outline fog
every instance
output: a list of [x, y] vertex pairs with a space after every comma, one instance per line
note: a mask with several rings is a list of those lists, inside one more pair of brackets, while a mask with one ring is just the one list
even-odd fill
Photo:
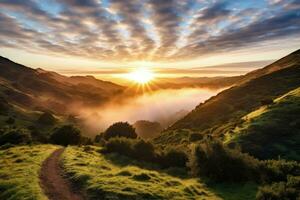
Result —
[[183, 89], [168, 89], [160, 90], [150, 93], [145, 93], [138, 96], [120, 100], [116, 100], [96, 109], [82, 109], [79, 117], [84, 120], [84, 125], [89, 128], [89, 132], [94, 134], [102, 131], [112, 124], [119, 121], [126, 121], [130, 123], [133, 123], [139, 120], [143, 120], [156, 121], [161, 123], [163, 127], [167, 127], [193, 109], [200, 103], [217, 94], [221, 90], [214, 90], [194, 88], [187, 88]]

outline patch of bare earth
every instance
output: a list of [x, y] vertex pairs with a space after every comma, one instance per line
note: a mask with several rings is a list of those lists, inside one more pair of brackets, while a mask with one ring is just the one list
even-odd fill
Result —
[[64, 150], [64, 148], [62, 148], [55, 151], [43, 162], [40, 175], [40, 184], [49, 200], [83, 200], [85, 199], [82, 194], [79, 193], [74, 191], [71, 186], [70, 182], [63, 177], [63, 170], [60, 165], [60, 157]]

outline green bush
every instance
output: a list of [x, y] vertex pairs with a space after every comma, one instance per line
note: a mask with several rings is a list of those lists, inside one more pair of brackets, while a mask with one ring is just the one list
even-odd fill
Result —
[[226, 148], [221, 142], [215, 141], [205, 141], [194, 146], [189, 165], [190, 165], [193, 174], [201, 176], [204, 176], [216, 181], [231, 182], [235, 182], [253, 180], [257, 180], [258, 176], [259, 168], [259, 161], [248, 155], [244, 154], [237, 150]]
[[121, 155], [129, 156], [132, 155], [132, 147], [133, 139], [123, 138], [125, 137], [121, 138], [115, 137], [117, 138], [112, 138], [105, 143], [104, 148], [102, 152], [105, 153], [117, 153]]
[[65, 146], [70, 145], [77, 145], [81, 143], [82, 136], [81, 135], [80, 130], [71, 125], [66, 125], [59, 128], [56, 128], [53, 134], [51, 135], [50, 140], [52, 143]]
[[109, 139], [115, 137], [119, 137], [134, 138], [132, 139], [137, 138], [137, 135], [134, 128], [128, 123], [126, 122], [118, 122], [112, 125], [105, 131], [103, 135], [104, 139], [108, 140]]
[[117, 138], [112, 138], [107, 141], [104, 145], [102, 152], [105, 153], [116, 153], [141, 161], [150, 162], [155, 163], [163, 168], [177, 167], [182, 168], [186, 167], [186, 165], [188, 158], [185, 152], [180, 150], [169, 149], [164, 152], [157, 152], [151, 142], [140, 139], [133, 139], [121, 137], [115, 137]]
[[173, 167], [185, 168], [188, 161], [188, 157], [186, 153], [182, 150], [174, 149], [175, 148], [170, 148], [161, 154], [160, 160], [160, 164], [164, 167], [166, 168]]
[[96, 135], [94, 139], [94, 142], [97, 143], [101, 143], [105, 140], [104, 139], [103, 137], [104, 133], [99, 133], [101, 134]]
[[194, 142], [199, 141], [203, 139], [203, 135], [202, 135], [198, 133], [192, 133], [189, 137], [189, 141], [192, 142]]
[[8, 130], [1, 134], [0, 137], [0, 145], [3, 145], [8, 143], [11, 144], [26, 144], [31, 142], [31, 136], [28, 130], [24, 129], [11, 129], [13, 130]]
[[276, 182], [287, 181], [287, 177], [290, 175], [291, 176], [300, 176], [300, 165], [299, 163], [295, 161], [275, 160], [268, 160], [264, 161], [261, 161], [260, 170], [261, 174], [261, 178], [263, 182], [271, 183], [272, 182]]
[[300, 199], [300, 176], [297, 177], [289, 176], [287, 182], [279, 182], [259, 187], [259, 189], [256, 196], [256, 200], [295, 200]]
[[10, 125], [14, 124], [15, 123], [15, 119], [13, 117], [9, 117], [5, 122]]
[[133, 145], [132, 147], [133, 157], [139, 160], [148, 161], [150, 162], [155, 160], [155, 153], [153, 144], [149, 142], [142, 140], [137, 140]]

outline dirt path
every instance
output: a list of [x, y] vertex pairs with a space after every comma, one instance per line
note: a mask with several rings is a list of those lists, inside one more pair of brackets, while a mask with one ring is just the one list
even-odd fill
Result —
[[64, 150], [64, 147], [53, 152], [44, 162], [42, 166], [40, 177], [40, 184], [43, 189], [49, 200], [84, 200], [84, 198], [79, 194], [73, 192], [69, 182], [67, 180], [62, 177], [62, 168], [61, 168], [59, 163], [59, 159]]

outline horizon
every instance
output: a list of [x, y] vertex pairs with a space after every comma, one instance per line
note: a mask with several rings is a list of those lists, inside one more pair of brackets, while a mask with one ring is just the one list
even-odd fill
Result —
[[[66, 75], [93, 75], [100, 79], [112, 79], [116, 81], [125, 74], [140, 68], [145, 68], [154, 72], [160, 77], [204, 76], [230, 76], [241, 75], [270, 63], [298, 49], [300, 45], [300, 35], [299, 12], [300, 4], [292, 0], [245, 1], [241, 3], [229, 1], [203, 1], [191, 0], [178, 2], [170, 0], [162, 2], [154, 0], [127, 1], [111, 0], [96, 1], [92, 0], [82, 2], [76, 1], [57, 1], [53, 0], [39, 1], [11, 1], [5, 0], [0, 2], [1, 47], [0, 55], [27, 66], [56, 72]], [[248, 65], [248, 67], [237, 68], [235, 64]], [[232, 68], [218, 66], [234, 64]], [[193, 68], [204, 69], [198, 71]], [[215, 65], [219, 69], [214, 69]]]

